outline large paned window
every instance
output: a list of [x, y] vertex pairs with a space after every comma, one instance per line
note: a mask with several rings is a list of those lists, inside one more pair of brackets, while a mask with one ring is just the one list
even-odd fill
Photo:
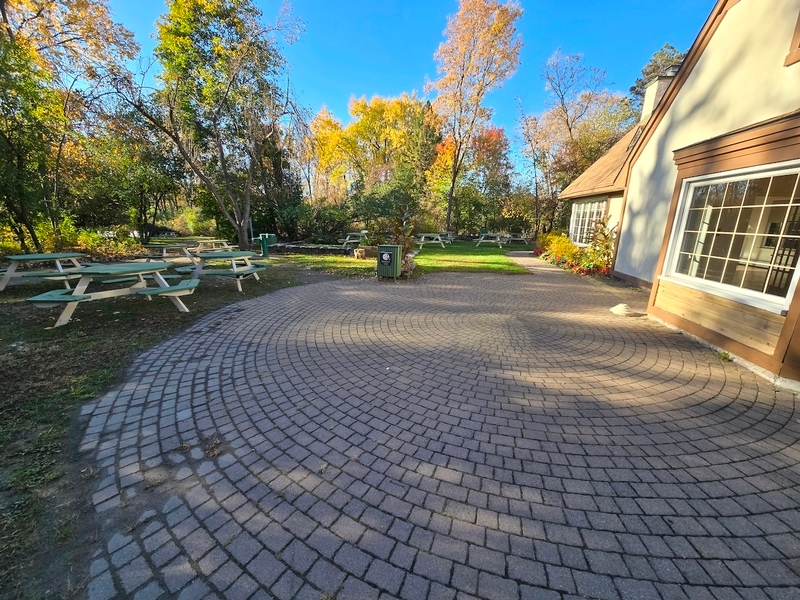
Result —
[[682, 225], [673, 239], [671, 254], [671, 275], [689, 278], [722, 294], [736, 297], [737, 293], [756, 298], [760, 295], [769, 302], [783, 304], [794, 280], [800, 246], [800, 191], [798, 187], [798, 169], [794, 170], [732, 178], [725, 180], [696, 182], [688, 186], [682, 212]]
[[582, 245], [587, 245], [591, 243], [592, 239], [592, 235], [596, 224], [605, 216], [606, 208], [606, 199], [596, 200], [577, 202], [573, 204], [570, 223], [570, 238], [575, 244]]

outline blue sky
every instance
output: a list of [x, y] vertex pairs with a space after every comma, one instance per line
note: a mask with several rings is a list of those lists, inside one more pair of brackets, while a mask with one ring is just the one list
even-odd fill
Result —
[[[305, 32], [298, 42], [284, 49], [291, 66], [290, 77], [300, 101], [315, 113], [325, 104], [342, 122], [348, 123], [347, 103], [352, 96], [394, 96], [415, 90], [421, 96], [426, 79], [436, 79], [436, 65], [432, 56], [442, 40], [447, 17], [457, 11], [458, 0], [294, 0], [294, 14], [305, 22]], [[500, 90], [491, 94], [486, 103], [494, 110], [494, 124], [504, 126], [513, 140], [518, 114], [518, 98], [527, 114], [538, 114], [544, 110], [546, 96], [541, 76], [543, 63], [560, 47], [563, 53], [583, 53], [585, 64], [606, 69], [609, 90], [627, 92], [652, 54], [667, 42], [682, 50], [688, 49], [714, 6], [714, 0], [672, 0], [666, 3], [647, 0], [521, 0], [525, 13], [518, 26], [524, 43], [519, 71]], [[135, 32], [145, 54], [152, 52], [154, 22], [165, 10], [164, 0], [109, 0], [115, 20]], [[273, 0], [256, 0], [266, 18], [272, 20], [278, 11], [281, 2]]]

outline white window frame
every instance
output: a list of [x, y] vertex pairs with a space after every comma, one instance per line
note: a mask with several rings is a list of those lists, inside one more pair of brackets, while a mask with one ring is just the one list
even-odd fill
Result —
[[689, 207], [694, 188], [698, 186], [762, 177], [775, 177], [783, 175], [796, 174], [800, 171], [800, 160], [727, 171], [684, 179], [681, 186], [679, 202], [670, 236], [662, 274], [659, 278], [688, 288], [722, 297], [750, 306], [779, 314], [786, 314], [797, 287], [800, 274], [800, 265], [795, 269], [785, 297], [780, 297], [719, 282], [714, 282], [686, 275], [676, 272], [677, 263], [679, 255], [679, 247], [689, 214]]
[[[608, 215], [608, 197], [602, 196], [574, 201], [571, 210], [569, 232], [570, 240], [576, 245], [580, 247], [586, 247], [590, 245], [591, 241], [591, 232], [598, 221]], [[586, 236], [587, 241], [578, 241], [576, 233], [578, 229], [578, 215], [576, 209], [579, 206], [589, 206], [593, 207], [590, 214], [592, 215], [592, 222], [590, 227], [583, 226], [580, 232]], [[602, 216], [596, 218], [593, 216], [597, 214], [598, 207]], [[582, 223], [586, 223], [585, 219]]]

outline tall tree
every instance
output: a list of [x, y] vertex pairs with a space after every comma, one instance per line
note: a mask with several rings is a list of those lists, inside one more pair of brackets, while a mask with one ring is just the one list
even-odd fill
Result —
[[[45, 213], [50, 221], [56, 247], [61, 245], [60, 228], [68, 202], [68, 187], [62, 172], [63, 161], [71, 146], [83, 135], [90, 111], [99, 109], [103, 84], [122, 72], [124, 62], [134, 56], [138, 48], [130, 31], [112, 21], [106, 0], [16, 0], [0, 2], [0, 37], [29, 58], [28, 69], [35, 72], [33, 76], [43, 78], [60, 105], [60, 119], [49, 121], [47, 135], [41, 139], [47, 140], [46, 160], [40, 162], [40, 189], [37, 195], [37, 211]], [[28, 78], [22, 71], [11, 71], [9, 77]]]
[[504, 229], [503, 217], [504, 207], [509, 198], [511, 191], [511, 176], [513, 169], [509, 156], [510, 144], [503, 128], [489, 126], [478, 134], [473, 141], [468, 177], [479, 192], [482, 198], [481, 215], [483, 226], [493, 231]]
[[549, 96], [547, 102], [548, 110], [539, 116], [521, 115], [520, 126], [525, 144], [524, 153], [532, 164], [534, 173], [534, 193], [540, 205], [537, 209], [542, 227], [546, 232], [552, 227], [559, 213], [560, 203], [558, 195], [564, 188], [611, 148], [633, 125], [636, 116], [629, 99], [619, 94], [613, 94], [604, 89], [604, 71], [584, 66], [581, 55], [564, 55], [558, 50], [546, 63], [542, 74]]
[[291, 117], [296, 114], [292, 100], [280, 81], [286, 64], [278, 48], [278, 35], [291, 43], [299, 32], [299, 23], [293, 19], [287, 6], [282, 10], [276, 23], [269, 25], [263, 22], [261, 11], [249, 0], [171, 0], [168, 13], [158, 21], [158, 45], [155, 52], [163, 68], [160, 78], [163, 86], [151, 100], [137, 87], [120, 88], [124, 97], [173, 143], [180, 154], [214, 199], [221, 213], [234, 229], [241, 247], [246, 248], [250, 242], [249, 222], [253, 195], [263, 192], [259, 171], [269, 163], [271, 150], [282, 143]]
[[446, 228], [450, 230], [455, 189], [467, 150], [474, 135], [490, 119], [491, 111], [482, 105], [486, 95], [503, 84], [517, 69], [522, 41], [516, 30], [516, 22], [524, 12], [514, 0], [502, 5], [496, 0], [460, 0], [459, 12], [449, 18], [444, 34], [446, 38], [435, 54], [440, 78], [426, 86], [426, 91], [437, 91], [436, 107], [446, 119], [445, 135], [452, 140], [453, 150], [446, 221]]
[[52, 90], [46, 74], [36, 67], [30, 53], [7, 38], [0, 36], [0, 204], [3, 208], [2, 219], [14, 232], [23, 250], [27, 252], [29, 241], [37, 251], [44, 251], [35, 229], [38, 214], [42, 211], [44, 196], [42, 172], [46, 172], [55, 135], [62, 116], [57, 94]]
[[685, 53], [679, 51], [667, 42], [663, 47], [656, 51], [641, 71], [642, 75], [638, 78], [630, 89], [630, 95], [633, 101], [634, 108], [640, 113], [647, 85], [654, 79], [659, 76], [663, 75], [668, 68], [675, 65], [680, 65], [685, 57]]

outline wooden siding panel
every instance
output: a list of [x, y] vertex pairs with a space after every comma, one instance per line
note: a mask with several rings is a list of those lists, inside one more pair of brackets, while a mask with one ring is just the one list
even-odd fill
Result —
[[659, 281], [653, 305], [664, 311], [697, 324], [704, 328], [715, 332], [772, 357], [785, 321], [783, 316], [735, 302], [731, 300], [685, 287], [666, 281]]

